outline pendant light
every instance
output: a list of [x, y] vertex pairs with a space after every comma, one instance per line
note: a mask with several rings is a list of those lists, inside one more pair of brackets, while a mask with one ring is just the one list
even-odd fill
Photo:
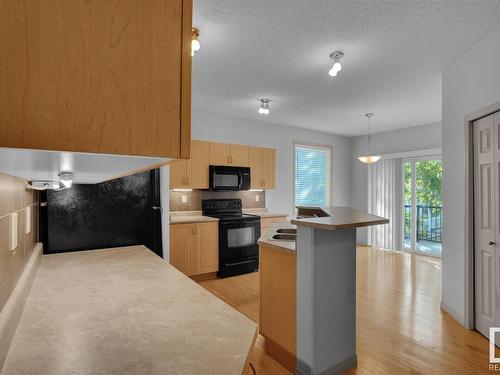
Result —
[[381, 155], [373, 155], [371, 151], [371, 127], [370, 129], [371, 118], [373, 117], [373, 113], [368, 113], [364, 115], [368, 118], [368, 154], [364, 156], [359, 156], [358, 159], [362, 162], [367, 164], [371, 164], [376, 162], [381, 159]]
[[194, 56], [195, 52], [199, 51], [201, 47], [199, 40], [199, 38], [198, 40], [200, 33], [198, 28], [192, 27], [192, 31], [191, 50], [191, 56]]

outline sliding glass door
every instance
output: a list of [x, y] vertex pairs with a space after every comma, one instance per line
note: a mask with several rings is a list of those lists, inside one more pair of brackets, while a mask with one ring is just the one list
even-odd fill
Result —
[[434, 156], [434, 157], [403, 159], [403, 195], [402, 214], [404, 226], [403, 235], [404, 250], [436, 256], [441, 256], [442, 248], [442, 229], [443, 225], [442, 206], [442, 162], [440, 157]]

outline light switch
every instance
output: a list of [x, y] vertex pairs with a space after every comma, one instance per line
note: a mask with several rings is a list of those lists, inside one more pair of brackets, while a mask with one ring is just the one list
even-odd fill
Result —
[[187, 195], [182, 195], [181, 198], [182, 203], [187, 203]]
[[257, 193], [257, 195], [255, 195], [255, 201], [258, 202], [260, 201], [260, 197]]
[[9, 249], [12, 251], [16, 250], [18, 242], [17, 234], [18, 224], [18, 214], [13, 212], [10, 216], [10, 240]]
[[31, 231], [31, 206], [25, 208], [24, 223], [24, 232], [25, 234], [29, 234]]

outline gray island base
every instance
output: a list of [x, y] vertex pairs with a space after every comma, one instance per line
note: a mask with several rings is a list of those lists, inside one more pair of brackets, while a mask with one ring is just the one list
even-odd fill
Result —
[[[297, 227], [296, 253], [297, 263], [297, 374], [306, 375], [341, 374], [347, 370], [357, 366], [356, 347], [356, 228], [361, 227], [388, 223], [389, 220], [345, 207], [322, 207], [318, 209], [326, 213], [325, 217], [314, 217], [291, 220]], [[299, 216], [302, 211], [299, 206]]]

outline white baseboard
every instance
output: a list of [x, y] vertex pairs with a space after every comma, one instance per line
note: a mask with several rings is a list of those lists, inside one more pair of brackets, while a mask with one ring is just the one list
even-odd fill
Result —
[[12, 340], [13, 339], [31, 287], [34, 278], [40, 262], [42, 253], [42, 243], [37, 243], [28, 262], [25, 267], [15, 287], [6, 303], [0, 313], [0, 373], [7, 356]]
[[459, 323], [466, 328], [468, 328], [466, 324], [465, 325], [465, 320], [463, 316], [455, 311], [447, 305], [442, 301], [441, 300], [440, 306], [441, 310], [442, 310], [448, 314]]

